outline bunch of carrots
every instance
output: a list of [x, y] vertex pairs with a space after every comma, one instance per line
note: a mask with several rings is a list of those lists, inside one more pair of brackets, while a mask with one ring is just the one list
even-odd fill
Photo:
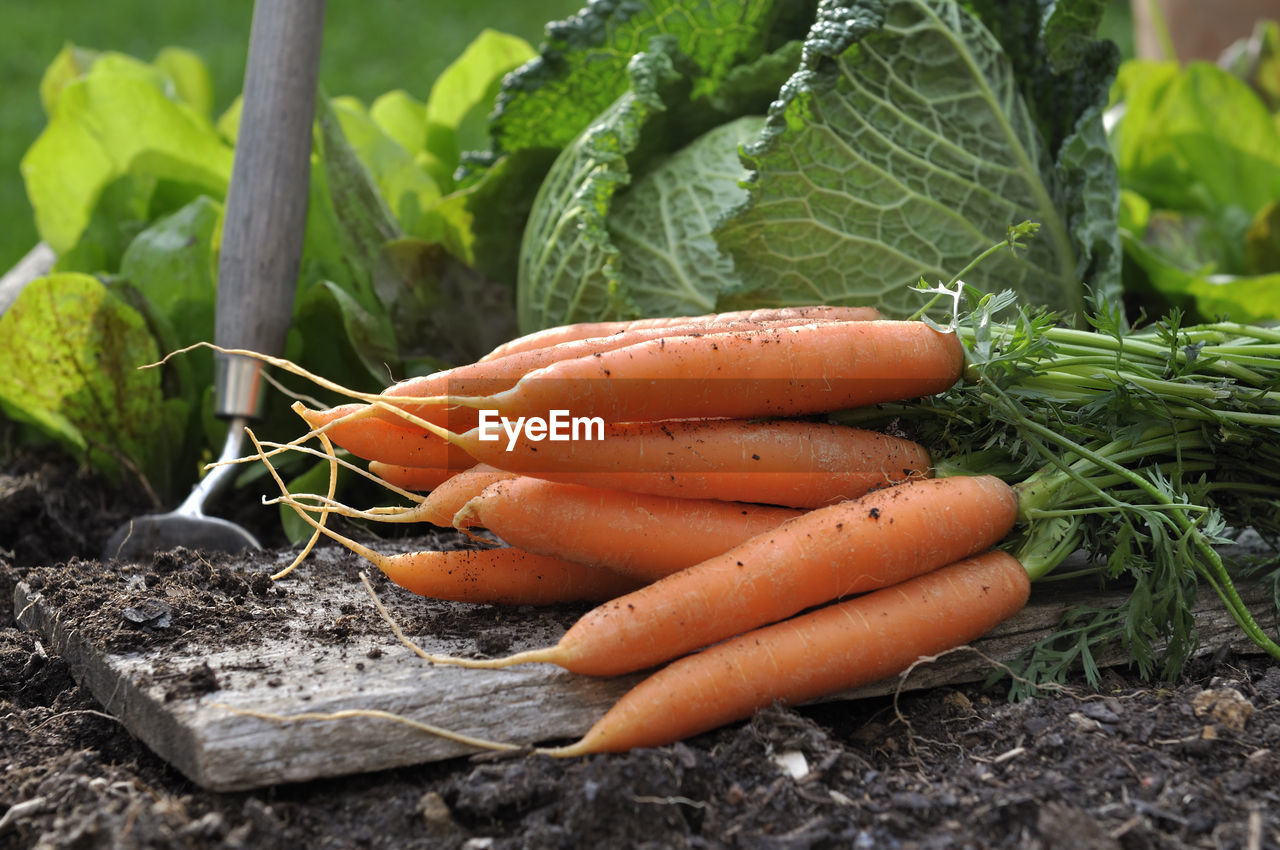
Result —
[[[882, 319], [866, 308], [811, 307], [556, 328], [517, 339], [470, 365], [410, 380], [327, 411], [295, 407], [311, 431], [287, 445], [254, 442], [263, 461], [318, 437], [332, 463], [334, 443], [368, 462], [368, 472], [411, 502], [407, 507], [354, 510], [322, 494], [284, 494], [281, 498], [316, 528], [376, 564], [393, 582], [421, 595], [471, 602], [530, 604], [585, 600], [599, 602], [553, 646], [498, 659], [431, 657], [431, 661], [483, 668], [543, 661], [586, 675], [613, 675], [658, 667], [575, 744], [546, 751], [566, 756], [663, 744], [742, 718], [776, 701], [801, 702], [891, 676], [923, 657], [969, 642], [1024, 607], [1031, 585], [1078, 548], [1106, 550], [1122, 532], [1125, 553], [1158, 566], [1170, 551], [1183, 560], [1174, 581], [1207, 577], [1254, 640], [1280, 658], [1280, 648], [1252, 621], [1211, 545], [1224, 540], [1220, 510], [1187, 499], [1186, 477], [1222, 466], [1215, 430], [1230, 421], [1232, 440], [1275, 436], [1280, 417], [1260, 410], [1271, 404], [1270, 370], [1280, 339], [1256, 333], [1222, 341], [1220, 357], [1202, 359], [1157, 334], [1133, 338], [1153, 364], [1133, 366], [1104, 328], [1057, 339], [1049, 317], [991, 320], [1008, 303], [987, 297], [951, 325]], [[329, 514], [485, 530], [503, 544], [484, 549], [383, 555], [328, 528]], [[558, 410], [600, 419], [601, 440], [484, 439], [479, 410], [522, 422]], [[911, 422], [950, 453], [935, 458], [924, 445], [867, 425]], [[1258, 501], [1280, 494], [1270, 478], [1251, 483]], [[1102, 404], [1119, 386], [1131, 394], [1112, 408]], [[1104, 425], [1090, 425], [1079, 413], [1105, 411]], [[1215, 390], [1201, 392], [1203, 367]], [[973, 439], [956, 441], [963, 424]]]

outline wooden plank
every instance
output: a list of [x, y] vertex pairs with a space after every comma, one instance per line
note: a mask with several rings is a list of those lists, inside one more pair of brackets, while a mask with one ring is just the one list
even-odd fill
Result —
[[[640, 677], [592, 680], [544, 664], [489, 671], [427, 665], [399, 644], [374, 612], [350, 559], [334, 550], [322, 550], [309, 561], [304, 575], [288, 580], [283, 598], [217, 590], [229, 583], [225, 575], [173, 587], [138, 565], [94, 565], [94, 571], [72, 577], [81, 606], [59, 605], [58, 576], [47, 572], [41, 591], [20, 583], [14, 596], [20, 624], [40, 632], [71, 665], [76, 678], [133, 733], [199, 785], [219, 792], [361, 772], [454, 757], [473, 750], [395, 723], [369, 719], [283, 724], [236, 715], [221, 706], [274, 714], [370, 709], [386, 711], [481, 738], [525, 742], [576, 738]], [[394, 617], [430, 653], [471, 653], [497, 636], [508, 643], [498, 653], [552, 643], [581, 609], [509, 610], [425, 601], [385, 584], [379, 592]], [[980, 680], [990, 672], [989, 659], [1011, 661], [1032, 642], [1048, 636], [1070, 606], [1114, 604], [1117, 596], [1041, 585], [1024, 611], [972, 645], [980, 654], [958, 651], [916, 668], [904, 683], [894, 679], [838, 696], [853, 698]], [[171, 626], [145, 629], [148, 647], [119, 649], [121, 633], [135, 627], [118, 613], [150, 596], [150, 587], [164, 588], [175, 613]], [[1256, 651], [1207, 589], [1196, 607], [1203, 653], [1216, 651], [1225, 643], [1242, 652]], [[187, 584], [193, 601], [221, 619], [218, 627], [185, 627]], [[1254, 611], [1267, 611], [1270, 596], [1257, 587], [1243, 591]], [[1124, 663], [1118, 654], [1102, 659], [1103, 664]], [[83, 599], [97, 600], [86, 613]]]

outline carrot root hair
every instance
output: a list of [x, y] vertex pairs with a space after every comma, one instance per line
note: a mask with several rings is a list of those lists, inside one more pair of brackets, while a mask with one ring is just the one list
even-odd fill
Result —
[[302, 722], [333, 722], [352, 719], [365, 719], [384, 720], [408, 727], [442, 739], [483, 750], [502, 751], [526, 751], [530, 748], [508, 743], [496, 742], [456, 732], [391, 712], [374, 709], [349, 709], [332, 712], [305, 712], [289, 715], [240, 708], [224, 703], [210, 703], [212, 707], [227, 711], [236, 715], [281, 724], [290, 724]]
[[[165, 364], [175, 356], [203, 348], [224, 354], [242, 356], [254, 359], [311, 382], [320, 388], [328, 390], [344, 397], [380, 406], [386, 397], [380, 393], [372, 393], [352, 389], [310, 371], [289, 360], [246, 349], [229, 348], [205, 341], [200, 341], [173, 351], [154, 363], [146, 364], [139, 368], [154, 368]], [[406, 397], [396, 400], [406, 403], [430, 405], [450, 403], [448, 396], [429, 396], [425, 397]], [[393, 405], [385, 405], [384, 409], [397, 413]]]

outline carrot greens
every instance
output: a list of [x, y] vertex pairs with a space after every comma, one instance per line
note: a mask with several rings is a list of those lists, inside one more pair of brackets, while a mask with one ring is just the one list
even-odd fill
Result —
[[[1235, 590], [1232, 572], [1214, 547], [1229, 543], [1247, 526], [1271, 538], [1280, 531], [1276, 509], [1280, 480], [1274, 444], [1280, 431], [1280, 364], [1274, 328], [1230, 322], [1185, 325], [1179, 310], [1134, 329], [1114, 306], [1096, 300], [1088, 316], [1090, 331], [1064, 327], [1051, 312], [1025, 310], [1010, 296], [981, 295], [957, 283], [934, 290], [967, 305], [953, 317], [952, 327], [966, 345], [965, 379], [949, 392], [916, 402], [844, 414], [843, 421], [866, 425], [874, 419], [894, 419], [907, 434], [946, 458], [938, 463], [939, 475], [997, 472], [1014, 486], [1019, 498], [1019, 528], [1005, 544], [1035, 579], [1048, 577], [1080, 550], [1089, 558], [1083, 571], [1128, 587], [1128, 597], [1116, 608], [1073, 612], [1056, 638], [1034, 649], [1023, 672], [1029, 680], [1059, 679], [1076, 662], [1096, 681], [1095, 654], [1102, 645], [1118, 641], [1143, 674], [1177, 675], [1198, 644], [1190, 609], [1201, 581], [1211, 587], [1253, 643], [1280, 659], [1280, 646], [1251, 617]], [[1009, 243], [1031, 231], [1014, 228]]]

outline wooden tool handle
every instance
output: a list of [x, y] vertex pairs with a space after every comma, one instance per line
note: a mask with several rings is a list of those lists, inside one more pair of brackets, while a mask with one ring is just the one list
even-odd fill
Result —
[[[243, 106], [225, 215], [219, 263], [215, 341], [222, 347], [248, 349], [272, 355], [282, 352], [293, 305], [305, 227], [308, 198], [311, 143], [325, 5], [324, 0], [257, 0], [254, 9], [244, 87]], [[260, 408], [260, 366], [256, 361], [219, 355], [216, 411], [222, 416], [255, 416]]]

